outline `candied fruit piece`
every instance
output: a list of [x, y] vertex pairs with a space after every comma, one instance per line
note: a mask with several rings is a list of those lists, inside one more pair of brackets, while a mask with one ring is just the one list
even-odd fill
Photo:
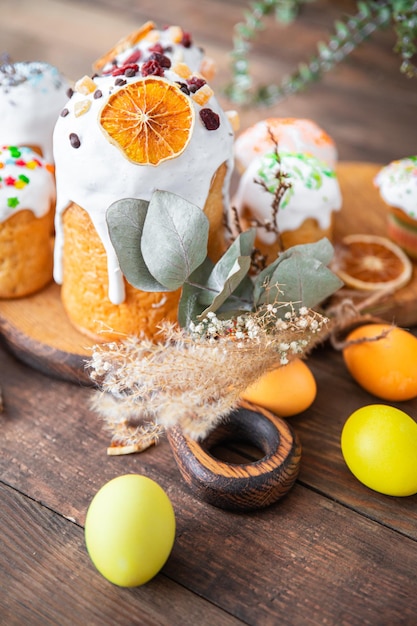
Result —
[[93, 93], [97, 87], [96, 83], [88, 76], [86, 75], [80, 79], [75, 83], [74, 87], [74, 91], [86, 95]]
[[216, 73], [216, 64], [213, 58], [208, 57], [204, 57], [200, 65], [199, 71], [204, 77], [208, 82], [212, 81]]
[[226, 111], [226, 115], [231, 125], [233, 131], [236, 132], [239, 130], [240, 126], [240, 120], [238, 112], [235, 110], [228, 110], [230, 111]]
[[176, 74], [182, 78], [187, 79], [191, 76], [192, 76], [192, 72], [191, 70], [186, 63], [176, 63], [172, 69]]
[[208, 84], [204, 84], [199, 90], [192, 94], [192, 98], [195, 102], [201, 106], [204, 106], [209, 100], [213, 95], [213, 91]]
[[177, 26], [170, 26], [168, 29], [171, 40], [175, 43], [181, 43], [183, 38], [183, 31], [181, 27]]
[[84, 114], [90, 109], [91, 105], [91, 101], [87, 99], [84, 99], [84, 100], [76, 102], [74, 106], [74, 112], [76, 117], [79, 117]]

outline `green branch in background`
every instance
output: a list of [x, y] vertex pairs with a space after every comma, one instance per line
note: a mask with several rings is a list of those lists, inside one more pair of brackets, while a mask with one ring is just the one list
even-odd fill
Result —
[[314, 0], [259, 0], [250, 4], [250, 8], [244, 14], [245, 20], [235, 25], [234, 44], [232, 54], [232, 80], [226, 89], [226, 95], [233, 101], [241, 105], [270, 105], [294, 93], [302, 91], [321, 78], [323, 74], [345, 59], [348, 55], [377, 30], [392, 25], [396, 33], [397, 40], [394, 50], [401, 58], [400, 71], [409, 78], [417, 78], [417, 68], [413, 60], [417, 52], [417, 0], [372, 1], [357, 3], [357, 13], [352, 16], [346, 16], [334, 23], [334, 32], [326, 43], [320, 41], [317, 45], [317, 53], [308, 62], [300, 63], [294, 73], [278, 82], [254, 88], [253, 80], [250, 71], [249, 55], [251, 44], [261, 30], [265, 28], [264, 17], [273, 14], [278, 22], [288, 24], [295, 20], [303, 5]]

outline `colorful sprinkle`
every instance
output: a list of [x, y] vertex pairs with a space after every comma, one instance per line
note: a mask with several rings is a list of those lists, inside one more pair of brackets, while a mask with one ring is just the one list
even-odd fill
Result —
[[7, 203], [8, 207], [12, 208], [16, 208], [19, 204], [19, 201], [17, 197], [11, 197], [7, 199]]

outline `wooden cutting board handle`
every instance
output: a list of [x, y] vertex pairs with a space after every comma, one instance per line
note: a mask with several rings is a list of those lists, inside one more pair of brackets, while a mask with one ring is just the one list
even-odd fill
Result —
[[[292, 487], [298, 475], [301, 455], [301, 446], [297, 436], [286, 421], [259, 407], [242, 401], [240, 406], [204, 440], [199, 442], [185, 435], [179, 427], [173, 427], [168, 432], [168, 438], [180, 472], [196, 497], [212, 505], [229, 510], [246, 511], [266, 507], [283, 497]], [[214, 446], [231, 441], [249, 443], [262, 451], [264, 455], [262, 459], [243, 464], [225, 462], [214, 457], [210, 451]]]

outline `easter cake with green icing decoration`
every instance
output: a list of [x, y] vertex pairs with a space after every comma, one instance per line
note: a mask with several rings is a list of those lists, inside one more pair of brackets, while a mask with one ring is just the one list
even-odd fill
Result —
[[387, 231], [390, 238], [404, 249], [411, 258], [417, 259], [417, 156], [411, 156], [402, 159], [394, 160], [380, 170], [375, 179], [375, 184], [379, 189], [381, 197], [388, 206], [387, 225]]

